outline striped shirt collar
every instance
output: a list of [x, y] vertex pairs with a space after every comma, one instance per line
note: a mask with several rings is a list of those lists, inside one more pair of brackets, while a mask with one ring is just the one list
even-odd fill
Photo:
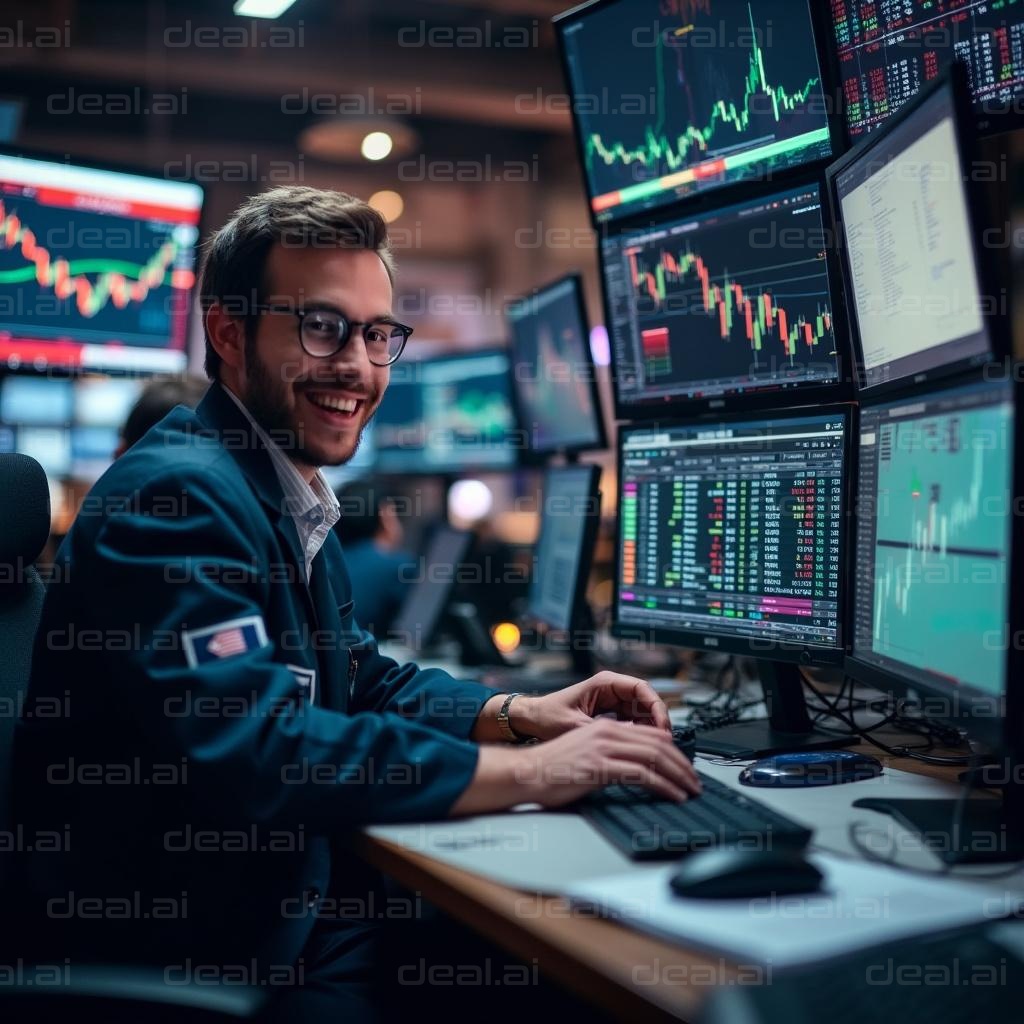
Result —
[[340, 517], [340, 507], [336, 497], [318, 468], [311, 483], [307, 482], [286, 453], [255, 420], [244, 404], [225, 384], [223, 389], [247, 419], [267, 450], [284, 495], [284, 509], [294, 520], [304, 554], [307, 582], [311, 576], [313, 560]]

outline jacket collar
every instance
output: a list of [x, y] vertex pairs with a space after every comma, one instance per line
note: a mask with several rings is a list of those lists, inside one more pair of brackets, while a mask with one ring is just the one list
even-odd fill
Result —
[[268, 450], [252, 424], [218, 382], [214, 382], [196, 409], [196, 414], [204, 428], [213, 433], [226, 452], [236, 461], [258, 498], [267, 510], [272, 524], [283, 538], [292, 554], [296, 568], [301, 574], [301, 580], [305, 583], [305, 554], [293, 516], [289, 514], [280, 480]]

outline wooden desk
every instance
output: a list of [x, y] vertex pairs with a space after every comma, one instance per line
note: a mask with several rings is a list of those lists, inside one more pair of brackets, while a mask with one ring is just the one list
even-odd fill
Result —
[[[625, 1021], [695, 1020], [702, 1004], [714, 987], [736, 977], [739, 969], [735, 964], [663, 942], [611, 922], [573, 911], [565, 899], [527, 894], [377, 838], [361, 834], [354, 842], [355, 852], [390, 876], [527, 963], [537, 962], [539, 970], [581, 998]], [[932, 767], [908, 758], [882, 759], [886, 766], [956, 782], [960, 768]], [[871, 754], [881, 754], [868, 743], [852, 748]]]

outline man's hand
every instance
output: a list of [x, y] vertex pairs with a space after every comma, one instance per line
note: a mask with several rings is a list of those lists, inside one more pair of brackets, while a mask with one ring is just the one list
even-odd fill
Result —
[[607, 671], [603, 671], [582, 682], [553, 693], [538, 697], [519, 696], [514, 699], [509, 710], [511, 728], [518, 734], [548, 740], [585, 725], [591, 724], [596, 715], [614, 712], [620, 721], [652, 726], [658, 730], [670, 732], [671, 726], [666, 706], [647, 681], [639, 678]]
[[669, 730], [604, 719], [592, 722], [545, 743], [525, 747], [481, 746], [475, 777], [452, 808], [452, 817], [506, 809], [518, 803], [536, 802], [546, 807], [557, 807], [572, 802], [588, 792], [616, 782], [641, 785], [672, 801], [682, 801], [702, 791], [699, 779], [688, 759], [674, 746]]

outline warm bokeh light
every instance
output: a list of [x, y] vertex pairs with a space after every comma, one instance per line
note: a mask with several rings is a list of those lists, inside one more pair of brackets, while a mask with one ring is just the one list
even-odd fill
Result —
[[370, 131], [363, 139], [361, 146], [361, 153], [367, 160], [376, 161], [384, 159], [391, 153], [393, 146], [393, 140], [390, 134], [384, 131]]
[[521, 638], [521, 632], [518, 626], [510, 622], [501, 622], [492, 627], [491, 633], [494, 643], [501, 653], [506, 654], [513, 652], [518, 648]]
[[378, 211], [388, 223], [396, 221], [402, 214], [404, 210], [404, 200], [398, 192], [391, 190], [381, 190], [372, 194], [368, 200], [369, 205]]

